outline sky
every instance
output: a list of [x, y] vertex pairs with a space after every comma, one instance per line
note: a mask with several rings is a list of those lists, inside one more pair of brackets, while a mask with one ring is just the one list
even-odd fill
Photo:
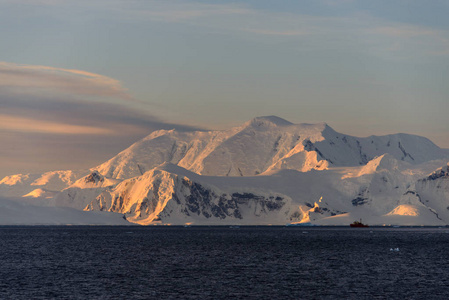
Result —
[[90, 168], [102, 163], [141, 138], [158, 129], [194, 130], [225, 129], [239, 125], [257, 116], [275, 115], [296, 123], [327, 123], [338, 132], [358, 136], [380, 135], [400, 132], [425, 136], [441, 147], [449, 148], [449, 83], [449, 1], [410, 1], [294, 0], [199, 1], [103, 0], [0, 0], [0, 177], [18, 173], [37, 173], [53, 170]]

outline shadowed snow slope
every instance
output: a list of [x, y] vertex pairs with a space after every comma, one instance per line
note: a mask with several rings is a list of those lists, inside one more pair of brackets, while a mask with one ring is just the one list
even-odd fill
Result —
[[0, 182], [0, 195], [8, 197], [18, 197], [23, 196], [37, 189], [42, 189], [49, 192], [54, 191], [59, 191], [69, 186], [73, 183], [80, 177], [88, 173], [88, 171], [73, 171], [69, 170], [67, 171], [54, 171], [41, 174], [18, 174], [4, 177]]
[[126, 215], [129, 221], [141, 224], [268, 224], [307, 223], [343, 225], [362, 217], [372, 225], [393, 224], [434, 225], [449, 224], [449, 203], [448, 150], [440, 149], [426, 138], [404, 134], [358, 138], [338, 133], [324, 123], [314, 124], [294, 124], [277, 117], [269, 116], [255, 118], [238, 127], [223, 131], [195, 132], [179, 132], [175, 130], [156, 131], [132, 145], [105, 163], [86, 171], [62, 171], [48, 172], [41, 175], [20, 174], [6, 177], [0, 182], [0, 195], [23, 197], [21, 201], [36, 205], [114, 212]]
[[[403, 171], [382, 169], [357, 177], [341, 177], [347, 170], [332, 170], [301, 172], [294, 170], [282, 170], [266, 175], [238, 177], [204, 176], [196, 174], [173, 164], [166, 163], [137, 177], [125, 180], [114, 188], [104, 191], [85, 208], [89, 210], [103, 210], [125, 213], [130, 221], [145, 224], [279, 224], [306, 222], [324, 224], [335, 224], [345, 219], [336, 219], [330, 218], [351, 212], [350, 216], [357, 216], [360, 212], [364, 216], [368, 215], [375, 225], [390, 224], [399, 224], [403, 221], [410, 225], [440, 225], [449, 221], [449, 215], [438, 215], [432, 205], [423, 203], [414, 187], [421, 173], [410, 174], [409, 168]], [[445, 203], [449, 200], [446, 194]]]
[[74, 209], [65, 208], [34, 206], [24, 203], [8, 199], [0, 198], [0, 225], [131, 225], [131, 223], [127, 222], [121, 214], [102, 212], [87, 212]]
[[195, 132], [178, 132], [174, 130], [164, 130], [155, 132], [123, 151], [113, 158], [96, 168], [103, 176], [120, 179], [125, 179], [141, 175], [147, 171], [167, 161], [202, 175], [229, 176], [252, 176], [268, 171], [284, 169], [293, 169], [304, 172], [314, 169], [322, 170], [334, 166], [353, 166], [364, 165], [374, 158], [387, 153], [397, 159], [414, 164], [445, 157], [448, 152], [439, 148], [426, 138], [404, 134], [400, 134], [377, 137], [358, 138], [338, 133], [324, 123], [314, 124], [293, 124], [276, 116], [256, 118], [238, 127], [223, 131]]

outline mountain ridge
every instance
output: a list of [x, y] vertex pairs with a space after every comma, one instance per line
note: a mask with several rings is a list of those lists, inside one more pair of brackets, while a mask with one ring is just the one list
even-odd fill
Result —
[[346, 166], [363, 165], [375, 157], [388, 153], [397, 159], [407, 161], [413, 164], [449, 156], [449, 151], [440, 148], [426, 138], [413, 135], [401, 134], [360, 138], [338, 133], [325, 123], [309, 124], [294, 124], [277, 117], [270, 116], [255, 118], [239, 126], [223, 131], [196, 132], [158, 131], [135, 143], [108, 161], [94, 168], [105, 176], [120, 179], [141, 175], [146, 171], [166, 161], [179, 165], [198, 174], [225, 176], [250, 176], [273, 170], [287, 168], [305, 171], [326, 169], [330, 166]]
[[174, 130], [162, 130], [153, 132], [102, 164], [85, 171], [54, 171], [41, 174], [22, 174], [7, 176], [0, 181], [0, 196], [22, 197], [23, 201], [35, 205], [110, 212], [126, 215], [127, 220], [143, 225], [156, 224], [177, 224], [218, 225], [222, 224], [249, 225], [299, 223], [342, 225], [358, 215], [374, 224], [410, 224], [440, 225], [449, 223], [449, 181], [448, 172], [449, 151], [438, 147], [429, 140], [415, 135], [399, 134], [359, 138], [339, 133], [325, 123], [309, 124], [295, 124], [275, 116], [256, 117], [241, 125], [227, 130], [182, 132]]

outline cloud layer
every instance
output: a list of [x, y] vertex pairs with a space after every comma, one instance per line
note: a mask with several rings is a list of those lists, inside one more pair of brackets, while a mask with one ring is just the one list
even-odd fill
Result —
[[106, 76], [80, 70], [57, 68], [45, 66], [24, 65], [6, 62], [0, 62], [0, 88], [20, 89], [24, 92], [28, 91], [33, 92], [49, 90], [72, 95], [81, 95], [114, 97], [127, 100], [133, 99], [132, 98], [118, 80], [113, 79]]
[[[324, 0], [311, 3], [297, 3], [297, 5], [280, 5], [275, 9], [265, 9], [243, 2], [234, 3], [222, 2], [207, 3], [196, 1], [181, 1], [177, 0], [165, 1], [150, 0], [146, 1], [127, 1], [125, 6], [120, 0], [78, 1], [55, 1], [43, 0], [15, 1], [9, 0], [5, 2], [24, 4], [33, 9], [34, 14], [46, 15], [50, 11], [61, 18], [79, 19], [81, 14], [89, 23], [100, 16], [106, 20], [120, 20], [120, 22], [142, 26], [151, 26], [155, 22], [196, 26], [216, 32], [233, 35], [244, 34], [269, 38], [280, 37], [301, 42], [311, 43], [311, 47], [331, 46], [335, 48], [354, 49], [362, 46], [358, 51], [366, 51], [363, 45], [371, 48], [376, 55], [385, 55], [402, 51], [408, 51], [410, 57], [428, 55], [449, 55], [449, 33], [447, 29], [429, 25], [433, 22], [411, 24], [404, 18], [385, 18], [386, 13], [379, 13], [377, 7], [382, 6], [393, 11], [400, 9], [399, 16], [419, 14], [418, 8], [411, 9], [413, 3], [404, 4], [398, 3], [360, 3], [350, 0], [332, 1]], [[449, 7], [443, 2], [433, 4], [443, 10]], [[19, 14], [25, 13], [18, 8], [15, 12]], [[290, 6], [297, 8], [288, 10]]]
[[130, 145], [130, 144], [155, 130], [164, 129], [193, 130], [198, 128], [168, 123], [138, 107], [135, 101], [128, 101], [133, 98], [128, 95], [120, 82], [108, 77], [79, 70], [70, 70], [41, 66], [20, 65], [2, 62], [0, 66], [0, 139], [3, 145], [0, 149], [0, 178], [16, 171], [37, 172], [53, 169], [71, 169], [88, 168], [109, 158]]
[[[287, 12], [280, 9], [276, 11], [270, 11], [256, 8], [240, 3], [216, 4], [179, 1], [150, 1], [151, 5], [142, 6], [135, 2], [131, 2], [126, 8], [120, 7], [119, 18], [131, 20], [138, 22], [154, 22], [181, 23], [203, 27], [232, 34], [253, 34], [269, 38], [277, 37], [310, 43], [312, 47], [331, 46], [335, 49], [341, 48], [354, 50], [364, 44], [379, 55], [391, 52], [406, 51], [412, 56], [433, 55], [449, 55], [449, 34], [448, 30], [381, 18], [371, 14], [366, 10], [350, 10], [353, 1], [317, 1], [325, 11], [339, 7], [343, 10], [348, 8], [348, 12], [330, 16], [325, 14], [301, 12], [297, 11]], [[108, 7], [112, 14], [118, 14], [119, 10], [115, 4]], [[359, 51], [367, 51], [364, 47]]]
[[0, 139], [4, 147], [0, 149], [0, 167], [31, 163], [37, 168], [49, 168], [52, 161], [72, 161], [85, 166], [94, 156], [106, 159], [154, 129], [175, 127], [188, 130], [193, 128], [166, 123], [164, 118], [216, 128], [227, 128], [231, 124], [239, 124], [257, 115], [276, 114], [295, 122], [327, 121], [343, 132], [359, 135], [399, 132], [420, 133], [427, 136], [438, 131], [444, 137], [434, 141], [441, 145], [448, 145], [446, 113], [448, 89], [447, 80], [449, 41], [448, 3], [443, 1], [363, 1], [341, 0], [291, 1], [280, 3], [272, 1], [251, 1], [121, 0], [0, 0], [1, 51], [4, 62], [0, 62]]

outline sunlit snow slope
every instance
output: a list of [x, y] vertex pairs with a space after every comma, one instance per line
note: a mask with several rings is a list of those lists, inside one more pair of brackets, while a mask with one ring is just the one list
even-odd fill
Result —
[[96, 168], [102, 174], [107, 177], [123, 179], [139, 176], [151, 169], [165, 162], [171, 162], [198, 174], [221, 176], [253, 176], [267, 171], [285, 169], [293, 169], [304, 172], [314, 169], [321, 170], [333, 166], [352, 166], [363, 165], [377, 156], [387, 153], [400, 160], [416, 164], [435, 159], [443, 158], [448, 152], [439, 148], [429, 140], [422, 137], [404, 134], [358, 138], [338, 133], [324, 123], [316, 124], [294, 124], [277, 117], [271, 116], [255, 118], [239, 127], [224, 131], [196, 132], [180, 132], [173, 130], [168, 131], [164, 130], [154, 132], [150, 135], [126, 149], [113, 158]]
[[326, 124], [294, 124], [277, 117], [271, 116], [256, 118], [238, 127], [223, 131], [195, 132], [157, 131], [137, 142], [108, 161], [87, 171], [62, 171], [48, 172], [41, 175], [20, 174], [5, 177], [0, 183], [0, 195], [20, 197], [29, 204], [87, 210], [114, 212], [126, 215], [127, 220], [140, 224], [267, 224], [306, 223], [336, 225], [347, 225], [359, 217], [373, 225], [391, 224], [404, 225], [438, 225], [449, 224], [449, 184], [448, 171], [449, 151], [438, 147], [426, 138], [405, 134], [358, 138], [338, 133]]

